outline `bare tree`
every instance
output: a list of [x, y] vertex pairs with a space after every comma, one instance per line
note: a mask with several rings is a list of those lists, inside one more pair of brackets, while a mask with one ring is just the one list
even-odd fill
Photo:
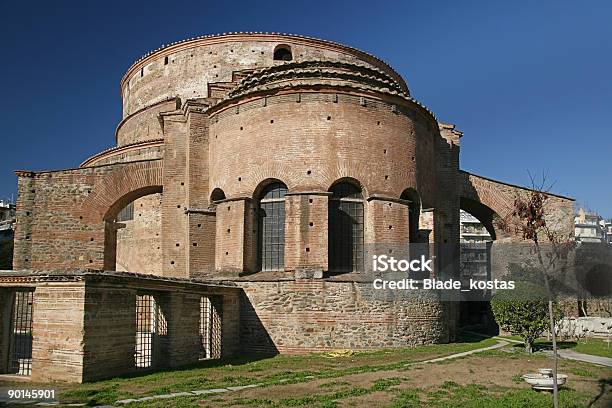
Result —
[[[552, 274], [558, 270], [558, 264], [567, 260], [568, 254], [574, 246], [572, 234], [564, 235], [547, 223], [548, 210], [546, 205], [549, 198], [549, 190], [551, 186], [546, 187], [546, 177], [542, 175], [542, 182], [538, 185], [530, 173], [532, 189], [524, 194], [518, 194], [515, 198], [513, 209], [507, 220], [506, 227], [511, 228], [524, 239], [532, 242], [539, 267], [541, 271], [548, 299], [548, 306], [550, 330], [552, 342], [554, 364], [553, 369], [553, 407], [558, 408], [558, 389], [557, 376], [558, 360], [556, 339], [555, 322], [553, 303], [554, 297], [551, 287]], [[551, 249], [546, 251], [542, 246], [543, 242]]]

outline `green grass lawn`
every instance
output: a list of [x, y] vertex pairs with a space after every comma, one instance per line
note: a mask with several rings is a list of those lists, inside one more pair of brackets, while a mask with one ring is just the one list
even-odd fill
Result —
[[[576, 341], [558, 341], [558, 348], [570, 349], [576, 352], [612, 358], [612, 343], [607, 343], [604, 339], [594, 338], [587, 339], [583, 339]], [[535, 347], [538, 348], [552, 349], [552, 342], [545, 338], [541, 338], [536, 340]], [[515, 336], [498, 336], [500, 337], [513, 340], [522, 341], [521, 337]]]
[[152, 373], [138, 376], [126, 377], [78, 385], [67, 385], [61, 389], [60, 400], [65, 403], [111, 404], [118, 400], [177, 392], [261, 383], [268, 385], [297, 383], [315, 378], [336, 378], [357, 373], [398, 369], [409, 363], [494, 345], [497, 341], [493, 339], [481, 339], [467, 338], [462, 342], [448, 344], [428, 345], [392, 350], [382, 350], [359, 352], [347, 357], [332, 358], [326, 353], [319, 353], [297, 356], [279, 355], [271, 358], [239, 357], [218, 361], [208, 361], [189, 368]]
[[[375, 350], [334, 357], [327, 352], [296, 356], [281, 355], [270, 358], [251, 356], [204, 362], [191, 367], [119, 378], [92, 383], [59, 385], [61, 404], [84, 403], [88, 405], [114, 405], [117, 400], [189, 391], [253, 384], [261, 384], [257, 387], [239, 391], [214, 394], [186, 396], [127, 404], [127, 408], [172, 407], [359, 407], [363, 406], [396, 408], [405, 407], [475, 408], [482, 407], [550, 407], [550, 394], [534, 392], [522, 380], [521, 375], [550, 365], [550, 358], [541, 352], [529, 355], [513, 344], [462, 358], [427, 364], [407, 364], [494, 345], [498, 340], [465, 337], [460, 343], [429, 345], [392, 350]], [[606, 394], [612, 396], [612, 373], [610, 369], [575, 361], [561, 360], [560, 372], [570, 375], [569, 386], [561, 390], [562, 407], [582, 407], [593, 403], [593, 407], [606, 407], [612, 400], [607, 400]]]

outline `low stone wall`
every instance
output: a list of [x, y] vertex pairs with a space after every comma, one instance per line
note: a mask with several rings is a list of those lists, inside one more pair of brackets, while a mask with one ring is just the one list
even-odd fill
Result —
[[432, 343], [443, 343], [449, 341], [447, 305], [435, 300], [402, 299], [388, 300], [378, 299], [371, 294], [371, 282], [348, 282], [313, 280], [290, 280], [286, 281], [235, 282], [244, 290], [241, 304], [240, 341], [243, 352], [289, 353], [302, 353], [346, 348], [357, 349], [390, 348]]
[[[221, 319], [218, 336], [221, 342], [221, 357], [230, 355], [238, 351], [240, 289], [227, 285], [216, 285], [184, 279], [174, 279], [120, 272], [72, 272], [44, 273], [2, 271], [0, 275], [0, 357], [6, 360], [10, 325], [10, 300], [15, 290], [33, 290], [32, 346], [32, 382], [84, 382], [130, 374], [137, 371], [135, 357], [137, 338], [137, 295], [150, 295], [156, 305], [156, 320], [164, 323], [155, 331], [156, 343], [151, 349], [152, 356], [150, 369], [160, 369], [196, 363], [202, 358], [203, 343], [200, 334], [202, 329], [201, 298], [215, 299]], [[0, 373], [6, 373], [6, 366], [0, 366]]]

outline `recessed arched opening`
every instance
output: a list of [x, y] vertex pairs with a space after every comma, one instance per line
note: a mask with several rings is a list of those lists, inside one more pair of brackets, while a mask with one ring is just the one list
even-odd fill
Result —
[[287, 45], [278, 45], [274, 50], [273, 59], [276, 61], [292, 61], [293, 58], [292, 55], [291, 47]]
[[411, 188], [407, 188], [401, 193], [400, 199], [404, 200], [409, 201], [408, 208], [409, 212], [408, 216], [409, 228], [409, 243], [417, 243], [421, 242], [419, 234], [420, 228], [421, 201], [420, 197], [418, 193], [415, 189]]
[[162, 263], [161, 240], [161, 210], [162, 186], [149, 186], [125, 194], [108, 209], [104, 217], [105, 225], [104, 260], [104, 269], [112, 271], [125, 271], [152, 274], [161, 274]]
[[332, 185], [329, 191], [332, 195], [329, 197], [328, 212], [328, 267], [330, 275], [357, 271], [362, 271], [364, 267], [364, 197], [360, 183], [353, 179], [342, 179]]
[[261, 183], [256, 190], [254, 196], [257, 201], [257, 220], [258, 232], [257, 236], [258, 260], [258, 270], [263, 271], [284, 271], [285, 244], [285, 196], [288, 191], [287, 187], [281, 180], [271, 179]]
[[[495, 229], [496, 222], [500, 219], [496, 212], [489, 207], [477, 201], [463, 197], [460, 200], [460, 275], [462, 279], [491, 280], [491, 246], [497, 235]], [[492, 314], [489, 301], [478, 300], [483, 294], [477, 291], [464, 294], [460, 307], [459, 326], [481, 331], [494, 333], [498, 330]]]
[[227, 199], [223, 190], [219, 188], [215, 188], [212, 192], [210, 198], [210, 202], [211, 204], [215, 204], [219, 202], [220, 201]]
[[460, 209], [470, 214], [478, 220], [486, 230], [490, 236], [491, 240], [495, 240], [497, 235], [495, 229], [495, 224], [498, 219], [500, 219], [499, 215], [489, 207], [477, 201], [463, 197], [460, 200]]

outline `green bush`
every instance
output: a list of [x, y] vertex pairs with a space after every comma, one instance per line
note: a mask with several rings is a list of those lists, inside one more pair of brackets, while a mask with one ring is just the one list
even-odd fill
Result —
[[[491, 301], [491, 307], [497, 323], [502, 329], [522, 338], [527, 352], [532, 353], [535, 340], [544, 332], [549, 328], [548, 301], [545, 290], [540, 286], [523, 283], [518, 283], [514, 291], [502, 291], [495, 294]], [[553, 302], [553, 311], [555, 322], [558, 322], [562, 317], [562, 310], [556, 302]]]

